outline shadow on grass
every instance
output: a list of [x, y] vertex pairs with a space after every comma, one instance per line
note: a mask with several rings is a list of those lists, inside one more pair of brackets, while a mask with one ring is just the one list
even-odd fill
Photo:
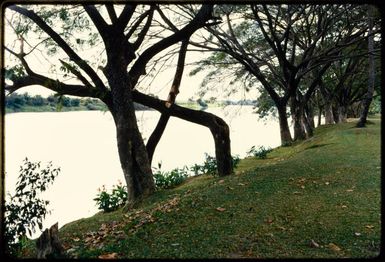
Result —
[[334, 143], [328, 143], [326, 144], [318, 144], [310, 146], [304, 149], [305, 150], [317, 148], [322, 147], [333, 144]]

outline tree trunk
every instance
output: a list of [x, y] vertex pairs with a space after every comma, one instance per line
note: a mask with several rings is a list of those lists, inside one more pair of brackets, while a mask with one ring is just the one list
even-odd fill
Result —
[[347, 110], [345, 105], [339, 105], [338, 108], [338, 123], [343, 123], [347, 122]]
[[[309, 117], [308, 117], [304, 114], [302, 114], [301, 121], [306, 133], [306, 138], [309, 138], [313, 136], [313, 129], [310, 123]], [[314, 119], [313, 122], [314, 124]]]
[[124, 76], [115, 78], [120, 80], [115, 82], [112, 78], [109, 79], [110, 85], [114, 87], [111, 88], [112, 102], [110, 106], [110, 110], [115, 121], [117, 142], [119, 157], [127, 187], [128, 194], [127, 199], [127, 207], [131, 208], [144, 197], [150, 195], [155, 191], [155, 187], [151, 167], [143, 140], [137, 125], [137, 123], [130, 85], [124, 83]]
[[[168, 96], [167, 101], [171, 104], [175, 103], [176, 97], [179, 92], [179, 89], [181, 82], [183, 74], [186, 54], [188, 45], [189, 43], [187, 39], [182, 42], [179, 53], [178, 58], [177, 66], [173, 82]], [[160, 118], [146, 145], [147, 150], [150, 163], [152, 163], [153, 156], [155, 151], [155, 149], [161, 138], [167, 125], [168, 121], [170, 117], [169, 114], [164, 114], [162, 113]]]
[[369, 5], [367, 7], [369, 29], [368, 34], [368, 53], [369, 67], [368, 88], [367, 92], [362, 102], [363, 108], [360, 118], [356, 126], [357, 127], [362, 128], [360, 127], [365, 127], [369, 110], [370, 105], [372, 101], [373, 97], [375, 81], [375, 64], [373, 51], [374, 49], [374, 38], [372, 34], [373, 22], [373, 9], [374, 8]]
[[287, 119], [286, 106], [281, 104], [277, 104], [276, 102], [277, 111], [278, 109], [279, 121], [280, 129], [281, 145], [284, 146], [289, 145], [292, 143], [292, 139]]
[[303, 107], [299, 101], [294, 97], [293, 96], [290, 100], [290, 105], [292, 120], [294, 124], [294, 141], [304, 140], [306, 139], [306, 135], [303, 123]]
[[322, 113], [322, 109], [320, 107], [318, 110], [318, 115], [317, 126], [318, 128], [321, 124]]
[[312, 105], [309, 105], [310, 102], [308, 102], [305, 106], [306, 120], [307, 118], [308, 123], [310, 126], [310, 127], [314, 129], [315, 128], [314, 115], [314, 110]]
[[218, 117], [208, 112], [190, 109], [179, 106], [141, 93], [137, 91], [133, 91], [133, 97], [135, 101], [159, 111], [163, 114], [180, 118], [185, 120], [191, 122], [208, 127], [212, 134], [214, 139], [218, 173], [219, 176], [225, 176], [233, 173], [233, 169], [231, 153], [231, 147], [229, 133], [229, 128], [225, 121]]
[[326, 102], [324, 107], [325, 113], [325, 123], [326, 125], [330, 124], [334, 124], [334, 122], [333, 111], [331, 102]]

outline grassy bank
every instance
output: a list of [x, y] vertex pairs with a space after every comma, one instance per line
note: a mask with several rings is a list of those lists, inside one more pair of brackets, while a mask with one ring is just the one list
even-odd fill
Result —
[[[288, 147], [274, 149], [265, 160], [250, 158], [242, 160], [235, 175], [223, 178], [203, 176], [188, 179], [185, 183], [175, 189], [159, 191], [144, 201], [139, 208], [126, 213], [121, 210], [110, 213], [99, 213], [90, 218], [78, 220], [64, 226], [60, 231], [60, 237], [70, 256], [80, 258], [112, 257], [117, 258], [328, 258], [360, 258], [373, 257], [379, 255], [381, 226], [380, 193], [380, 119], [371, 119], [372, 124], [362, 129], [354, 128], [355, 122], [317, 128], [314, 137], [307, 141]], [[25, 256], [33, 256], [32, 246], [24, 251]]]

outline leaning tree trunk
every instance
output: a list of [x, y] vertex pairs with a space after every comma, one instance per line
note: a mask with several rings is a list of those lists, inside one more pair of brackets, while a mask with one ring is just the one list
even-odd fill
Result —
[[182, 107], [175, 104], [171, 104], [167, 101], [160, 100], [156, 98], [143, 94], [137, 91], [132, 91], [134, 101], [157, 110], [163, 114], [180, 118], [185, 120], [191, 122], [208, 127], [210, 130], [214, 139], [218, 173], [221, 176], [229, 175], [233, 173], [233, 167], [232, 162], [230, 141], [229, 132], [229, 128], [225, 121], [213, 114], [203, 111], [195, 110]]
[[306, 118], [308, 122], [308, 123], [311, 127], [312, 128], [314, 129], [315, 128], [314, 115], [314, 109], [312, 105], [309, 105], [310, 102], [305, 105], [305, 110]]
[[306, 115], [304, 114], [302, 114], [302, 120], [301, 118], [302, 126], [304, 127], [306, 134], [306, 138], [309, 138], [313, 136], [313, 129], [310, 123], [310, 121]]
[[369, 110], [369, 108], [373, 98], [375, 79], [375, 64], [373, 50], [374, 52], [374, 39], [372, 30], [373, 28], [373, 9], [374, 8], [369, 5], [368, 6], [368, 12], [367, 10], [368, 16], [368, 22], [369, 26], [368, 37], [368, 53], [369, 67], [368, 88], [367, 92], [362, 103], [363, 105], [363, 109], [359, 120], [356, 126], [359, 127], [365, 127]]
[[[187, 50], [188, 43], [188, 39], [182, 41], [181, 47], [179, 53], [178, 59], [177, 66], [173, 82], [168, 96], [167, 101], [171, 104], [175, 103], [176, 97], [179, 92], [179, 89], [181, 82], [183, 74], [186, 54]], [[152, 163], [153, 156], [156, 148], [163, 134], [169, 120], [170, 116], [171, 115], [162, 113], [155, 128], [152, 133], [146, 145], [148, 156], [150, 163]]]

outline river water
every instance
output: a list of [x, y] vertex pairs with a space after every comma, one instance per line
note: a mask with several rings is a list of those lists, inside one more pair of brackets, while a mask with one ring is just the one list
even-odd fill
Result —
[[[52, 211], [50, 215], [45, 218], [44, 227], [48, 227], [58, 221], [60, 227], [69, 222], [95, 214], [98, 210], [93, 199], [97, 193], [97, 189], [103, 185], [108, 189], [117, 184], [119, 180], [124, 181], [119, 161], [116, 143], [114, 123], [110, 112], [90, 111], [79, 111], [75, 112], [17, 113], [5, 114], [5, 175], [5, 190], [13, 193], [20, 165], [25, 157], [32, 161], [40, 161], [44, 167], [49, 160], [62, 171], [42, 197], [50, 201], [49, 207]], [[157, 166], [157, 162], [162, 162], [162, 170], [170, 170], [177, 167], [189, 166], [195, 163], [203, 163], [205, 151], [214, 157], [214, 142], [210, 132], [207, 128], [175, 118], [171, 118], [163, 136], [155, 152], [153, 166]], [[232, 155], [243, 157], [251, 146], [264, 146], [277, 147], [280, 143], [278, 120], [274, 119], [260, 120], [256, 114], [252, 113], [252, 106], [229, 106], [225, 108], [214, 108], [206, 110], [223, 118], [230, 127], [230, 134]], [[138, 124], [144, 138], [149, 137], [159, 118], [160, 114], [155, 111], [137, 111]]]

